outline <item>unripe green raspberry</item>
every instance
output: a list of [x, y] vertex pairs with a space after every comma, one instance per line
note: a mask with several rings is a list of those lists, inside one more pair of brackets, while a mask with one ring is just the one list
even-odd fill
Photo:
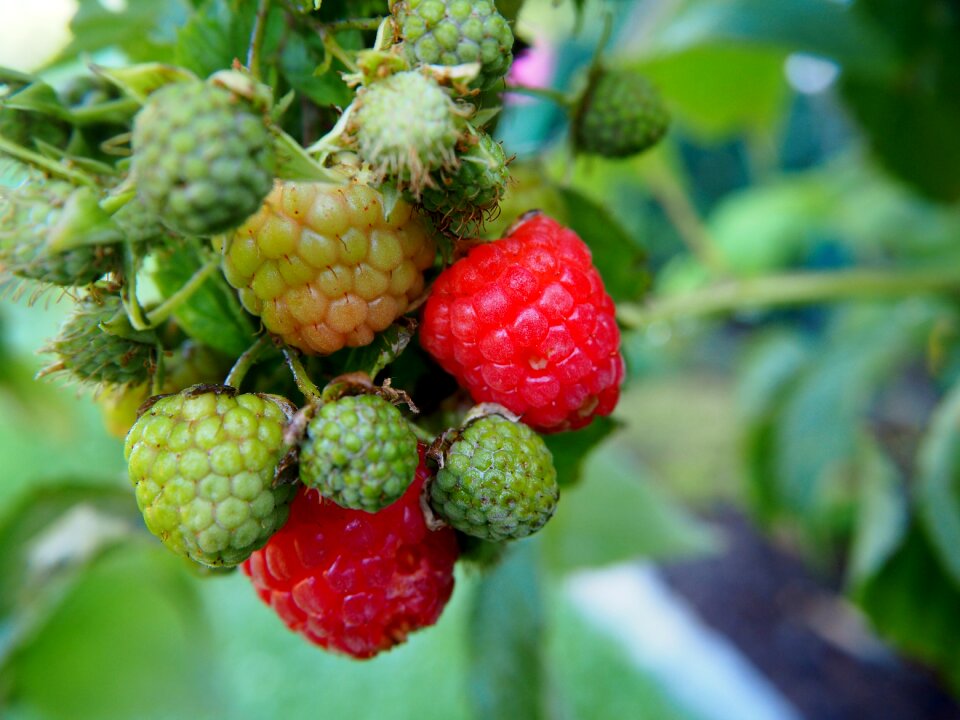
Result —
[[493, 0], [402, 0], [392, 3], [392, 12], [399, 23], [406, 53], [412, 62], [425, 64], [450, 66], [476, 62], [480, 64], [480, 73], [472, 85], [482, 89], [492, 87], [506, 74], [512, 62], [513, 34], [506, 19], [499, 13]]
[[399, 410], [386, 400], [376, 395], [347, 396], [323, 405], [309, 423], [300, 456], [300, 478], [303, 483], [345, 508], [376, 512], [400, 498], [412, 481], [419, 461], [416, 437]]
[[134, 152], [131, 173], [143, 204], [173, 231], [189, 235], [211, 235], [237, 226], [258, 209], [272, 186], [274, 162], [272, 137], [263, 117], [257, 114], [247, 102], [224, 88], [196, 81], [168, 85], [153, 93], [135, 119], [132, 142]]
[[446, 452], [443, 464], [431, 486], [431, 505], [435, 512], [457, 530], [485, 540], [499, 541], [524, 537], [538, 531], [553, 514], [560, 495], [551, 453], [541, 438], [526, 425], [514, 422], [500, 415], [490, 415], [470, 422]]
[[57, 355], [57, 362], [45, 372], [64, 370], [81, 382], [104, 383], [123, 385], [146, 382], [152, 375], [156, 364], [156, 339], [151, 332], [135, 332], [128, 322], [119, 295], [99, 293], [89, 295], [78, 302], [72, 314], [65, 321], [57, 336], [44, 351]]
[[449, 227], [459, 234], [465, 234], [476, 229], [485, 215], [495, 211], [510, 179], [506, 156], [501, 145], [488, 134], [483, 132], [469, 138], [470, 146], [460, 157], [459, 167], [454, 172], [442, 174], [435, 187], [428, 187], [423, 192], [421, 202], [427, 210], [440, 216], [440, 227]]
[[456, 164], [455, 149], [462, 121], [452, 100], [436, 81], [415, 70], [394, 74], [363, 89], [358, 93], [352, 131], [356, 138], [359, 154], [381, 176], [395, 178], [418, 194], [429, 172], [443, 168], [453, 168]]
[[291, 485], [274, 486], [276, 468], [287, 451], [283, 436], [290, 409], [281, 399], [259, 394], [234, 394], [225, 388], [211, 389], [207, 386], [197, 386], [171, 396], [162, 397], [139, 418], [126, 437], [125, 451], [130, 481], [135, 487], [137, 501], [148, 528], [171, 550], [208, 566], [232, 566], [240, 563], [263, 544], [285, 522], [293, 492]]
[[643, 152], [658, 143], [669, 127], [669, 115], [656, 88], [643, 76], [631, 70], [604, 70], [592, 78], [576, 112], [573, 125], [574, 143], [577, 151], [615, 158], [625, 157]]
[[0, 263], [4, 270], [19, 277], [60, 286], [77, 287], [90, 284], [109, 272], [119, 269], [122, 263], [122, 249], [116, 243], [100, 244], [80, 244], [65, 250], [59, 250], [52, 246], [51, 238], [64, 217], [64, 208], [76, 189], [68, 183], [50, 180], [26, 182], [14, 189], [0, 189]]

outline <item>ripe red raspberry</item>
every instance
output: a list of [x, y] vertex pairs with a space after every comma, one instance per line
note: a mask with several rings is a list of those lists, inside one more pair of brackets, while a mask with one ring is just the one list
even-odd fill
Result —
[[594, 416], [611, 414], [617, 402], [624, 371], [614, 304], [604, 287], [585, 243], [573, 232], [540, 213], [522, 222], [504, 239], [477, 246], [438, 277], [425, 308], [420, 335], [422, 346], [463, 385], [477, 402], [497, 402], [520, 416], [527, 424], [542, 432], [573, 430], [587, 425]]
[[323, 498], [314, 490], [302, 488], [292, 502], [288, 523], [243, 565], [262, 600], [273, 608], [286, 625], [321, 647], [364, 659], [402, 643], [410, 632], [435, 623], [453, 591], [453, 567], [459, 553], [455, 533], [448, 526], [434, 532], [427, 528], [420, 505], [420, 493], [430, 472], [425, 463], [425, 446], [419, 445], [420, 462], [414, 481], [400, 499], [377, 513], [344, 509]]

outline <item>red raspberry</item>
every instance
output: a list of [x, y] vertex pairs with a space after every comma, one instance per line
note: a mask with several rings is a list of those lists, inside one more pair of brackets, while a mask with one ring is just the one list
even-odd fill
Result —
[[522, 222], [504, 239], [477, 246], [438, 277], [425, 308], [420, 335], [422, 346], [463, 385], [477, 402], [497, 402], [520, 416], [527, 424], [542, 432], [573, 430], [587, 425], [594, 416], [611, 414], [617, 402], [624, 371], [614, 304], [605, 289], [585, 243], [572, 231], [540, 213]]
[[414, 481], [400, 499], [377, 513], [344, 509], [323, 498], [314, 490], [301, 488], [291, 505], [289, 519], [264, 548], [254, 553], [243, 565], [262, 600], [273, 608], [286, 625], [319, 646], [359, 658], [369, 658], [404, 641], [410, 632], [435, 623], [453, 591], [453, 567], [459, 553], [455, 533], [449, 526], [433, 532], [427, 528], [420, 505], [421, 488], [431, 473], [425, 464], [425, 446], [419, 445], [420, 462]]

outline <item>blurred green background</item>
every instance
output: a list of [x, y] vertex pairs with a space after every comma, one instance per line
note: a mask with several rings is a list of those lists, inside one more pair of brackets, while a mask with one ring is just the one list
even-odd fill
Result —
[[[258, 601], [242, 574], [204, 577], [162, 549], [143, 529], [125, 475], [121, 441], [109, 438], [89, 392], [32, 377], [44, 362], [37, 354], [67, 309], [56, 293], [11, 288], [0, 310], [0, 649], [0, 715], [10, 718], [258, 718], [272, 717], [431, 718], [718, 718], [675, 692], [684, 672], [699, 673], [696, 657], [672, 679], [631, 653], [630, 639], [590, 619], [571, 596], [569, 580], [585, 570], [644, 559], [662, 563], [722, 554], [727, 546], [717, 506], [748, 515], [786, 554], [803, 559], [813, 576], [902, 654], [927, 665], [945, 688], [960, 689], [960, 493], [957, 488], [960, 418], [957, 292], [960, 274], [960, 8], [948, 0], [676, 0], [564, 2], [529, 0], [522, 4], [516, 31], [550, 69], [541, 79], [562, 91], [576, 90], [601, 35], [605, 11], [615, 19], [605, 58], [648, 75], [658, 85], [675, 119], [669, 138], [652, 153], [622, 161], [570, 157], [563, 112], [546, 100], [511, 104], [499, 124], [516, 180], [492, 234], [532, 206], [566, 219], [588, 242], [622, 315], [629, 380], [614, 422], [552, 445], [568, 485], [557, 516], [537, 539], [521, 542], [490, 574], [460, 570], [453, 601], [438, 625], [376, 660], [359, 663], [324, 654], [292, 634]], [[1, 62], [22, 70], [41, 68], [53, 84], [84, 59], [181, 59], [172, 31], [189, 19], [206, 30], [220, 2], [80, 1], [65, 50], [70, 3], [25, 7], [0, 1]]]

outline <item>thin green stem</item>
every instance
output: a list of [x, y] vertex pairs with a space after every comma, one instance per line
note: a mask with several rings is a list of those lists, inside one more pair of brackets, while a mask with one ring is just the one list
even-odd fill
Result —
[[290, 369], [298, 388], [307, 400], [314, 401], [319, 401], [322, 396], [322, 392], [310, 379], [301, 361], [297, 351], [285, 347], [281, 350]]
[[372, 31], [378, 29], [383, 20], [382, 16], [373, 18], [354, 18], [343, 19], [323, 24], [327, 31], [334, 33], [350, 30]]
[[260, 57], [262, 49], [270, 4], [272, 0], [259, 0], [253, 27], [251, 33], [251, 37], [248, 49], [247, 62], [247, 67], [251, 74], [259, 81], [261, 77], [260, 66]]
[[178, 307], [186, 301], [202, 286], [204, 282], [218, 270], [220, 265], [220, 257], [215, 257], [210, 259], [194, 273], [192, 277], [176, 292], [147, 314], [146, 319], [150, 327], [156, 327], [172, 315]]
[[229, 372], [223, 384], [239, 389], [244, 379], [252, 367], [256, 364], [264, 350], [268, 348], [272, 343], [272, 338], [268, 335], [264, 334], [253, 343], [237, 360]]
[[693, 255], [706, 267], [719, 275], [729, 274], [729, 270], [726, 260], [721, 253], [684, 185], [665, 166], [650, 174], [648, 187], [676, 229], [682, 241]]
[[944, 292], [960, 292], [960, 268], [937, 268], [920, 270], [853, 270], [824, 273], [795, 273], [721, 282], [692, 292], [655, 299], [647, 304], [623, 303], [618, 306], [618, 319], [625, 327], [642, 328], [652, 324], [717, 314], [726, 314], [749, 309], [805, 305], [852, 300], [881, 300]]
[[573, 104], [573, 99], [561, 91], [550, 88], [542, 88], [517, 84], [507, 84], [505, 88], [504, 92], [526, 95], [548, 100], [564, 108], [570, 108]]
[[74, 124], [81, 125], [111, 121], [122, 122], [124, 118], [136, 113], [140, 106], [138, 101], [126, 98], [121, 98], [83, 107], [74, 108], [69, 111], [69, 118]]
[[408, 423], [408, 425], [419, 440], [429, 445], [437, 438], [435, 436], [415, 423]]
[[0, 154], [5, 154], [44, 170], [51, 174], [80, 185], [95, 186], [95, 181], [84, 173], [71, 169], [52, 159], [23, 147], [0, 136]]
[[359, 72], [359, 68], [350, 56], [339, 44], [334, 37], [333, 33], [329, 32], [324, 26], [321, 26], [321, 38], [325, 48], [328, 53], [340, 61], [349, 71], [354, 73]]

